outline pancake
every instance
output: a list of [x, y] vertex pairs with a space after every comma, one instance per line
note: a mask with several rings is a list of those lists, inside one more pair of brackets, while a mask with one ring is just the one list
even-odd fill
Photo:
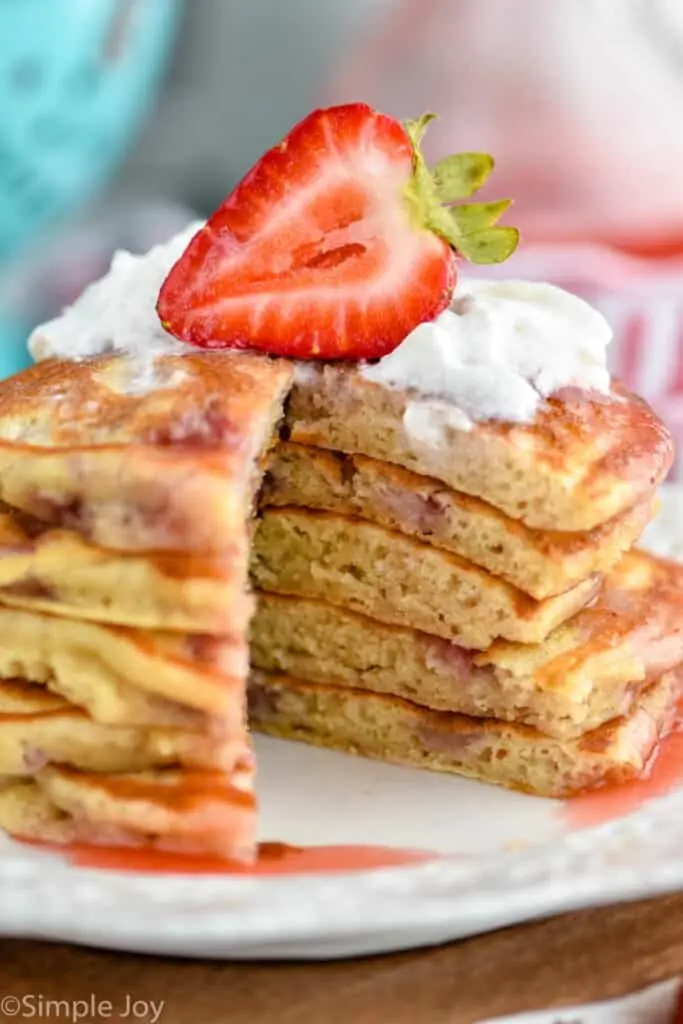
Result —
[[230, 632], [235, 636], [243, 633], [251, 617], [252, 603], [245, 591], [245, 566], [239, 549], [230, 556], [227, 551], [221, 556], [156, 553], [121, 554], [104, 550], [87, 543], [73, 530], [48, 527], [29, 515], [11, 511], [5, 505], [0, 511], [0, 601], [21, 607], [48, 611], [54, 614], [152, 629], [181, 630], [187, 632], [216, 634]]
[[97, 546], [114, 551], [166, 551], [227, 554], [237, 568], [246, 565], [249, 536], [244, 524], [261, 478], [261, 458], [272, 441], [292, 375], [291, 364], [248, 353], [194, 353], [143, 360], [115, 354], [80, 362], [46, 360], [0, 383], [0, 498], [13, 508], [22, 509], [46, 523], [71, 529]]
[[208, 726], [208, 717], [220, 718], [226, 731], [242, 731], [245, 678], [249, 667], [246, 637], [236, 640], [129, 629], [58, 617], [0, 605], [0, 678], [10, 679], [18, 677], [40, 684], [86, 710], [100, 723], [118, 725], [167, 725]]
[[531, 527], [544, 530], [577, 531], [592, 530], [643, 501], [664, 478], [673, 461], [673, 444], [670, 434], [646, 403], [615, 383], [610, 397], [570, 391], [546, 402], [532, 424], [478, 423], [469, 431], [445, 425], [436, 438], [425, 438], [409, 428], [419, 396], [406, 390], [392, 389], [364, 379], [357, 367], [331, 364], [310, 367], [298, 374], [289, 399], [286, 423], [287, 437], [295, 442], [366, 456], [393, 463], [420, 474], [438, 479], [457, 491], [476, 496]]
[[325, 600], [390, 624], [407, 626], [454, 641], [466, 647], [483, 650], [499, 637], [526, 643], [539, 643], [557, 626], [596, 597], [602, 577], [594, 576], [556, 597], [540, 602], [456, 555], [419, 542], [407, 536], [364, 521], [328, 513], [287, 507], [263, 509], [254, 538], [251, 569], [254, 585], [266, 591]]
[[81, 772], [64, 766], [44, 768], [31, 780], [6, 780], [0, 788], [0, 827], [14, 837], [62, 844], [75, 843], [156, 848], [194, 853], [206, 853], [244, 861], [253, 859], [255, 847], [255, 805], [252, 793], [252, 770], [248, 764], [228, 776], [215, 771], [165, 770], [140, 773], [108, 774]]
[[18, 680], [0, 682], [0, 776], [30, 777], [47, 764], [65, 765], [82, 770], [107, 773], [136, 772], [170, 766], [210, 768], [231, 772], [250, 754], [245, 728], [241, 733], [225, 734], [219, 725], [212, 731], [208, 728], [111, 726], [95, 722], [87, 713], [41, 687]]
[[479, 499], [453, 490], [439, 481], [375, 459], [282, 442], [271, 451], [260, 499], [261, 506], [299, 506], [361, 517], [452, 552], [502, 578], [538, 600], [557, 595], [596, 572], [607, 572], [625, 551], [631, 548], [655, 513], [657, 503], [654, 494], [602, 526], [581, 534], [534, 530]]
[[439, 480], [458, 491], [478, 497], [535, 528], [566, 531], [592, 530], [645, 499], [665, 476], [673, 460], [671, 436], [646, 404], [616, 384], [610, 397], [571, 393], [549, 401], [531, 426], [485, 422], [468, 431], [446, 428], [444, 444], [425, 444], [406, 432], [403, 416], [414, 395], [365, 380], [353, 365], [308, 366], [294, 380], [291, 363], [248, 353], [205, 353], [159, 356], [141, 366], [136, 358], [113, 354], [82, 362], [46, 360], [0, 384], [0, 499], [51, 524], [72, 528], [101, 547], [117, 550], [188, 550], [205, 553], [235, 547], [260, 476], [259, 461], [270, 443], [289, 390], [286, 434], [294, 441], [385, 460]]
[[680, 671], [666, 674], [643, 693], [628, 716], [618, 718], [577, 739], [560, 740], [546, 736], [530, 727], [431, 710], [395, 697], [296, 680], [291, 677], [255, 672], [250, 687], [250, 714], [253, 727], [272, 736], [301, 741], [390, 762], [456, 774], [546, 797], [564, 798], [606, 784], [622, 783], [641, 775], [657, 747], [659, 739], [673, 727], [683, 682]]
[[422, 632], [385, 624], [323, 602], [261, 593], [252, 627], [251, 657], [254, 667], [306, 680], [389, 694], [435, 709], [526, 724], [560, 739], [576, 737], [630, 711], [642, 691], [659, 676], [683, 663], [683, 567], [642, 553], [629, 552], [609, 577], [596, 605], [579, 613], [537, 646], [496, 642], [488, 651], [476, 653]]
[[[48, 360], [0, 384], [0, 625], [3, 629], [0, 674], [48, 688], [23, 694], [24, 705], [0, 717], [5, 783], [0, 800], [0, 822], [10, 833], [48, 840], [139, 844], [210, 852], [231, 857], [253, 857], [255, 816], [252, 788], [253, 760], [245, 738], [245, 691], [248, 660], [246, 628], [254, 605], [247, 593], [251, 520], [266, 451], [274, 439], [292, 374], [291, 365], [251, 354], [194, 354], [139, 359], [113, 355], [77, 363]], [[10, 781], [11, 772], [31, 771], [33, 778]], [[54, 692], [71, 702], [53, 705]]]

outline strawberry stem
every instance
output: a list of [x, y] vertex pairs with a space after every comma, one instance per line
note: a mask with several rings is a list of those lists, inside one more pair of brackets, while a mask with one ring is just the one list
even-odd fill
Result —
[[481, 203], [451, 205], [474, 194], [485, 184], [494, 167], [494, 160], [489, 154], [472, 152], [456, 154], [442, 159], [430, 171], [421, 152], [420, 145], [429, 124], [437, 115], [427, 112], [420, 119], [406, 121], [404, 125], [413, 147], [413, 174], [405, 193], [412, 217], [418, 226], [430, 230], [447, 241], [456, 252], [475, 264], [488, 264], [504, 262], [513, 254], [519, 242], [519, 233], [516, 228], [497, 225], [498, 220], [511, 204], [510, 199]]

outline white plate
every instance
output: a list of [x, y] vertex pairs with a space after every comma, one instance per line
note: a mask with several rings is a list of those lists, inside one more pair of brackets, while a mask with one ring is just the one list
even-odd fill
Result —
[[[459, 938], [557, 912], [683, 889], [683, 787], [627, 816], [596, 828], [576, 829], [568, 822], [561, 803], [530, 797], [462, 779], [381, 764], [277, 740], [257, 740], [262, 838], [304, 845], [361, 844], [428, 849], [447, 856], [422, 864], [350, 873], [274, 877], [149, 875], [78, 868], [52, 854], [30, 850], [5, 840], [0, 844], [0, 931], [1, 935], [63, 940], [107, 948], [187, 957], [244, 958], [329, 958], [413, 948]], [[683, 489], [665, 490], [663, 513], [648, 535], [649, 545], [662, 553], [683, 553]]]

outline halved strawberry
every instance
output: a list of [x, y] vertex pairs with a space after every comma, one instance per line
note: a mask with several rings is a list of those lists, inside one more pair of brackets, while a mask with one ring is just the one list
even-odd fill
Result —
[[448, 305], [456, 282], [455, 249], [478, 262], [496, 262], [512, 253], [518, 241], [515, 229], [491, 227], [509, 204], [505, 202], [445, 208], [442, 204], [471, 194], [484, 182], [494, 162], [483, 154], [464, 154], [444, 160], [429, 172], [418, 148], [430, 116], [403, 125], [360, 102], [313, 112], [260, 159], [194, 238], [163, 284], [156, 309], [165, 329], [186, 342], [206, 348], [249, 348], [301, 359], [367, 359], [382, 356], [396, 347], [417, 324], [435, 317]]

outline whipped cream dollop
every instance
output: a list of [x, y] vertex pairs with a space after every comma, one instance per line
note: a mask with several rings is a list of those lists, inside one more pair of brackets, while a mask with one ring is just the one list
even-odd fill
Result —
[[[611, 381], [607, 367], [607, 348], [613, 332], [601, 314], [583, 300], [551, 284], [519, 281], [472, 280], [459, 286], [451, 306], [436, 319], [419, 325], [395, 350], [376, 363], [359, 365], [359, 374], [384, 386], [409, 390], [411, 397], [403, 420], [409, 435], [429, 443], [439, 443], [446, 427], [469, 431], [475, 422], [493, 419], [521, 423], [532, 421], [545, 397], [570, 386], [607, 394]], [[34, 330], [28, 345], [35, 360], [54, 358], [78, 360], [110, 352], [125, 352], [135, 359], [127, 389], [145, 391], [160, 383], [154, 361], [157, 355], [192, 351], [193, 347], [176, 340], [162, 328], [155, 309], [160, 286], [203, 222], [196, 222], [163, 244], [140, 256], [122, 251], [115, 253], [109, 273], [86, 289], [76, 302], [58, 317]], [[313, 372], [302, 362], [300, 374]]]
[[404, 424], [409, 435], [429, 443], [439, 442], [445, 427], [468, 431], [477, 422], [491, 419], [521, 423], [532, 421], [544, 399], [563, 388], [574, 387], [607, 394], [611, 388], [606, 353], [613, 332], [602, 314], [582, 299], [551, 284], [509, 280], [472, 280], [460, 285], [451, 306], [436, 319], [419, 325], [395, 350], [374, 364], [363, 364], [359, 372], [369, 380], [394, 388], [410, 389], [415, 396], [405, 409]]
[[140, 357], [149, 373], [148, 357], [164, 353], [188, 351], [188, 346], [176, 340], [163, 329], [156, 313], [156, 303], [159, 291], [167, 275], [203, 222], [195, 222], [169, 240], [140, 255], [121, 250], [114, 254], [109, 272], [102, 278], [86, 288], [79, 298], [58, 317], [36, 328], [29, 339], [29, 350], [36, 361], [51, 358], [79, 360], [109, 352], [119, 351]]

